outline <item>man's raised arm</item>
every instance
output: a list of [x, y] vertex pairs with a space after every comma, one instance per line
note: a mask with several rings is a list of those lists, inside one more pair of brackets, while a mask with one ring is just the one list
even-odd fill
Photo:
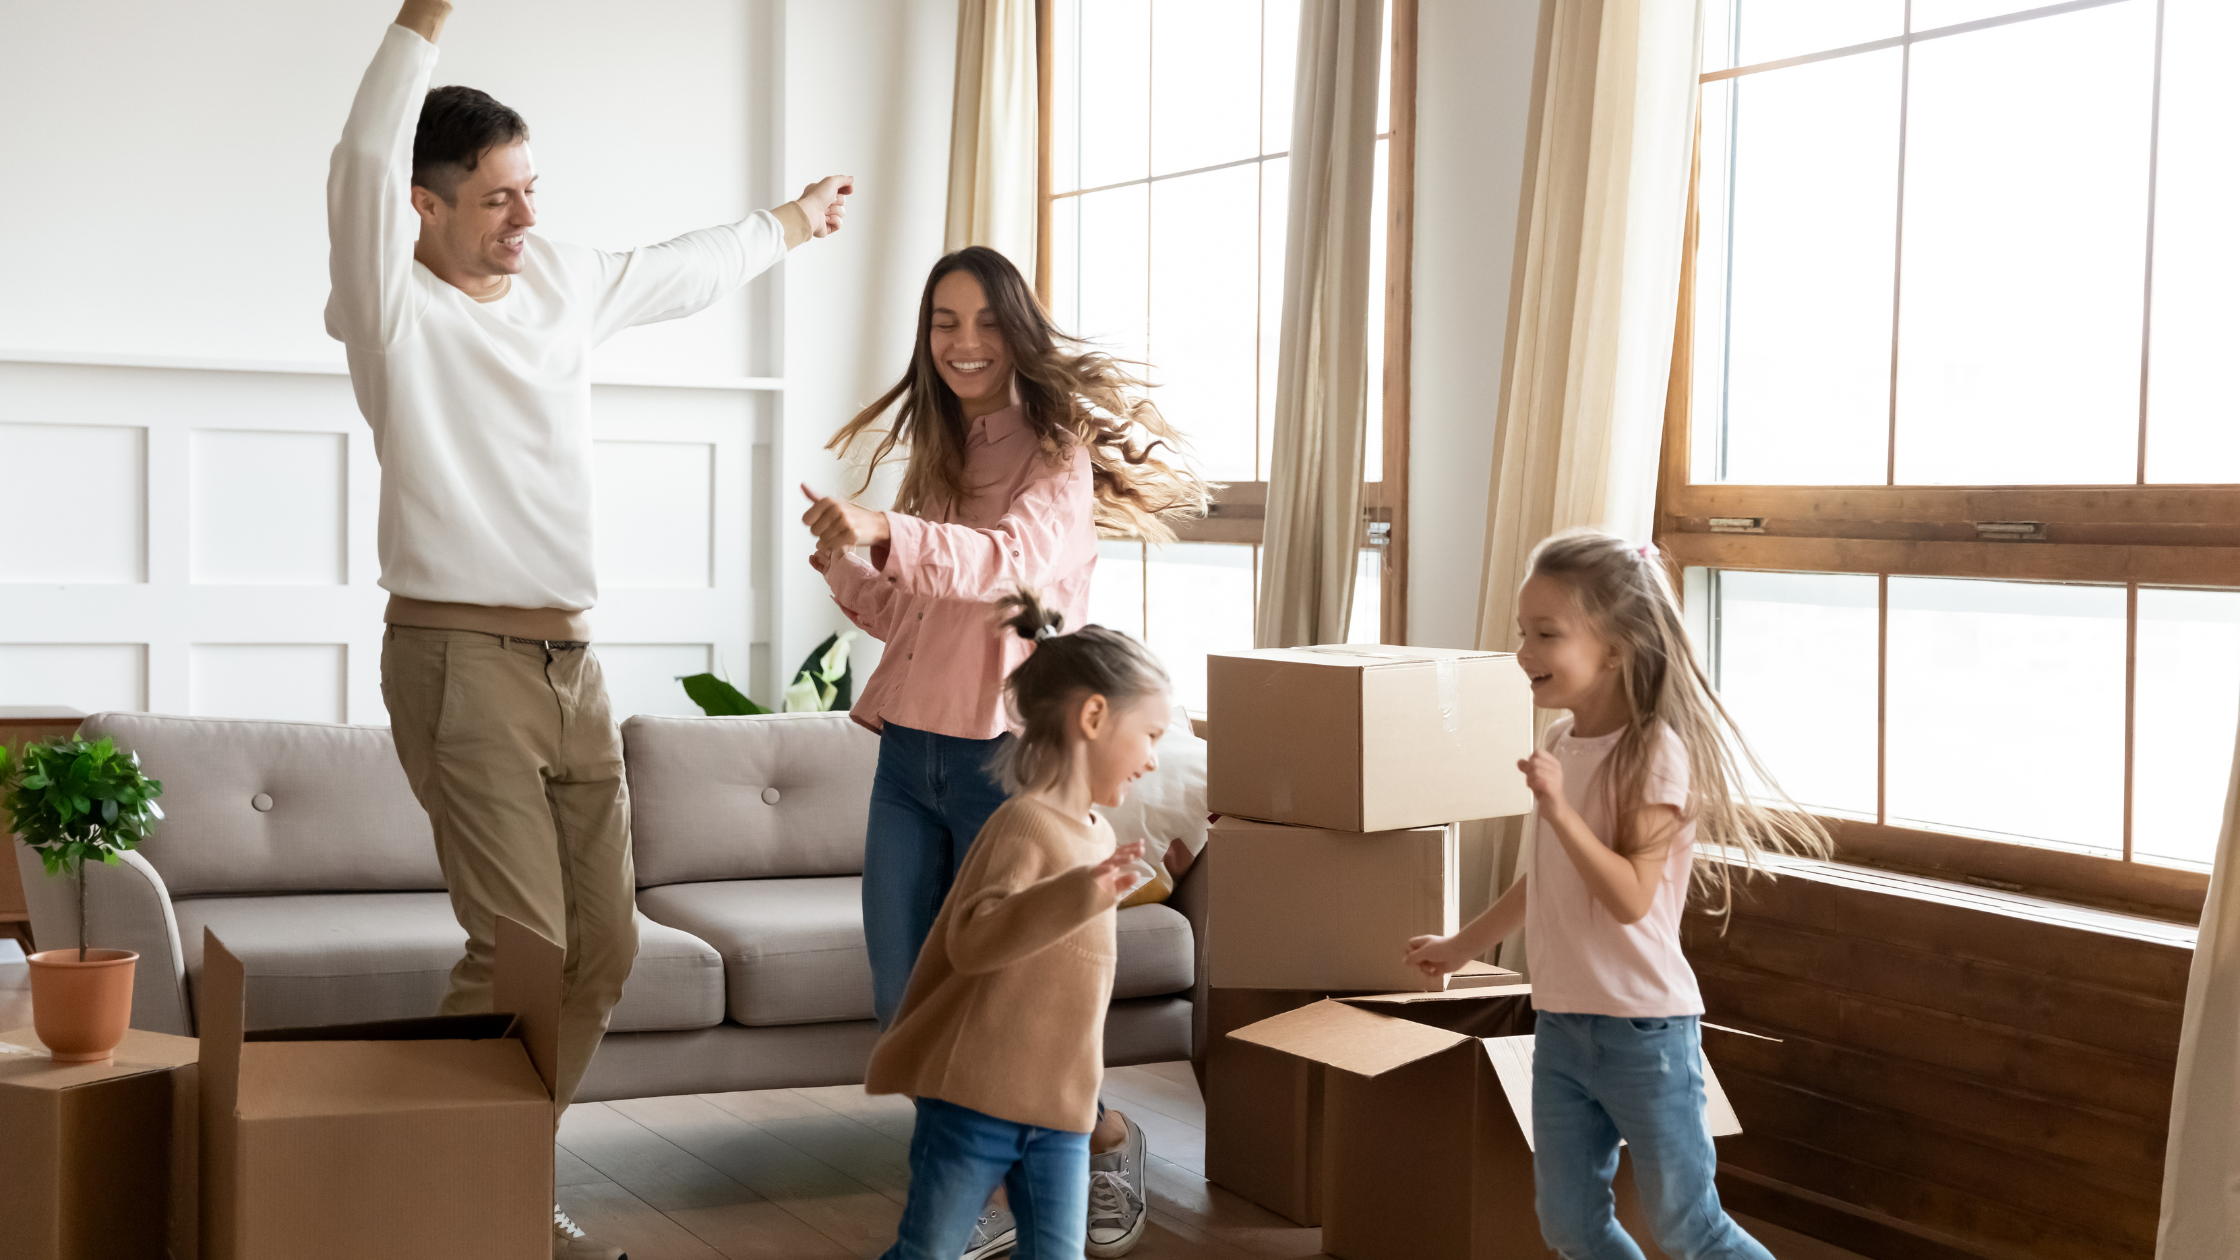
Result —
[[362, 80], [341, 139], [332, 155], [327, 191], [330, 240], [330, 297], [326, 313], [327, 330], [339, 341], [387, 345], [396, 340], [410, 300], [413, 250], [420, 226], [410, 202], [413, 139], [437, 55], [434, 43], [453, 5], [447, 0], [407, 0]]

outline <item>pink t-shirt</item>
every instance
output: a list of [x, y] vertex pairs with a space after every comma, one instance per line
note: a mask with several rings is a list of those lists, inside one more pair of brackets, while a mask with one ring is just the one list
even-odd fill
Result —
[[[1536, 819], [1533, 861], [1527, 889], [1527, 955], [1536, 1010], [1638, 1018], [1661, 1018], [1703, 1014], [1704, 1008], [1695, 977], [1680, 948], [1679, 927], [1687, 896], [1695, 832], [1694, 823], [1685, 821], [1667, 854], [1662, 878], [1646, 916], [1631, 925], [1620, 924], [1589, 889], [1560, 838], [1546, 819]], [[1597, 774], [1618, 741], [1619, 733], [1591, 738], [1571, 737], [1572, 719], [1567, 716], [1550, 728], [1548, 748], [1562, 765], [1565, 797], [1605, 846], [1613, 832], [1609, 789]], [[1670, 729], [1661, 725], [1645, 786], [1646, 803], [1687, 808], [1690, 768], [1684, 746]]]

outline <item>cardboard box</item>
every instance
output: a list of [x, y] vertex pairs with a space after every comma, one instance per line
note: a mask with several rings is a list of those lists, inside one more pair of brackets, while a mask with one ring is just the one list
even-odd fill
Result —
[[247, 1034], [243, 1032], [244, 969], [215, 935], [207, 932], [200, 988], [204, 1254], [207, 1260], [388, 1260], [401, 1256], [470, 1256], [492, 1260], [550, 1260], [556, 1113], [553, 1091], [564, 958], [562, 949], [512, 920], [499, 920], [494, 1003], [505, 1015], [445, 1017]]
[[1459, 925], [1459, 827], [1452, 825], [1364, 834], [1266, 823], [1224, 816], [1211, 827], [1206, 854], [1208, 887], [1206, 962], [1209, 985], [1219, 988], [1342, 990], [1376, 993], [1440, 987], [1403, 963], [1406, 943], [1417, 934], [1452, 934]]
[[196, 1107], [197, 1043], [192, 1039], [130, 1029], [109, 1062], [55, 1064], [32, 1028], [0, 1033], [0, 1260], [110, 1260], [117, 1257], [166, 1257], [189, 1260], [196, 1256]]
[[[1403, 994], [1321, 1001], [1236, 1030], [1229, 1037], [1331, 1068], [1324, 1078], [1322, 1240], [1325, 1252], [1342, 1260], [1493, 1260], [1547, 1255], [1534, 1208], [1531, 1144], [1531, 1012], [1528, 985], [1488, 990]], [[1646, 1233], [1632, 1185], [1629, 1161], [1622, 1150], [1615, 1190], [1619, 1219], [1650, 1258], [1662, 1256]], [[1715, 1137], [1741, 1132], [1708, 1061], [1703, 1064], [1707, 1123]]]
[[1375, 832], [1529, 813], [1534, 802], [1514, 764], [1534, 750], [1533, 706], [1528, 683], [1512, 654], [1380, 645], [1332, 645], [1208, 655], [1208, 809], [1219, 814], [1354, 832]]

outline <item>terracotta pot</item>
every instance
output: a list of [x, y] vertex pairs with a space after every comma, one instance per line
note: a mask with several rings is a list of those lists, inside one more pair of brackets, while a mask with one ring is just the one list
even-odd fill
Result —
[[77, 949], [60, 949], [28, 955], [35, 1031], [56, 1062], [108, 1061], [129, 1027], [135, 966], [140, 956], [132, 950], [88, 949], [82, 962]]

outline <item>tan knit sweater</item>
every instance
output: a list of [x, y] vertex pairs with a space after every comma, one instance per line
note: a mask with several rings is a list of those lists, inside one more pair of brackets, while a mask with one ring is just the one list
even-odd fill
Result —
[[1115, 977], [1115, 901], [1096, 887], [1088, 868], [1112, 854], [1117, 841], [1105, 820], [1072, 817], [1023, 796], [1009, 800], [993, 814], [975, 839], [921, 951], [897, 1016], [872, 1053], [865, 1086], [869, 1093], [936, 1098], [1012, 1122], [1081, 1133], [1093, 1129], [1102, 1075], [1103, 1024]]

